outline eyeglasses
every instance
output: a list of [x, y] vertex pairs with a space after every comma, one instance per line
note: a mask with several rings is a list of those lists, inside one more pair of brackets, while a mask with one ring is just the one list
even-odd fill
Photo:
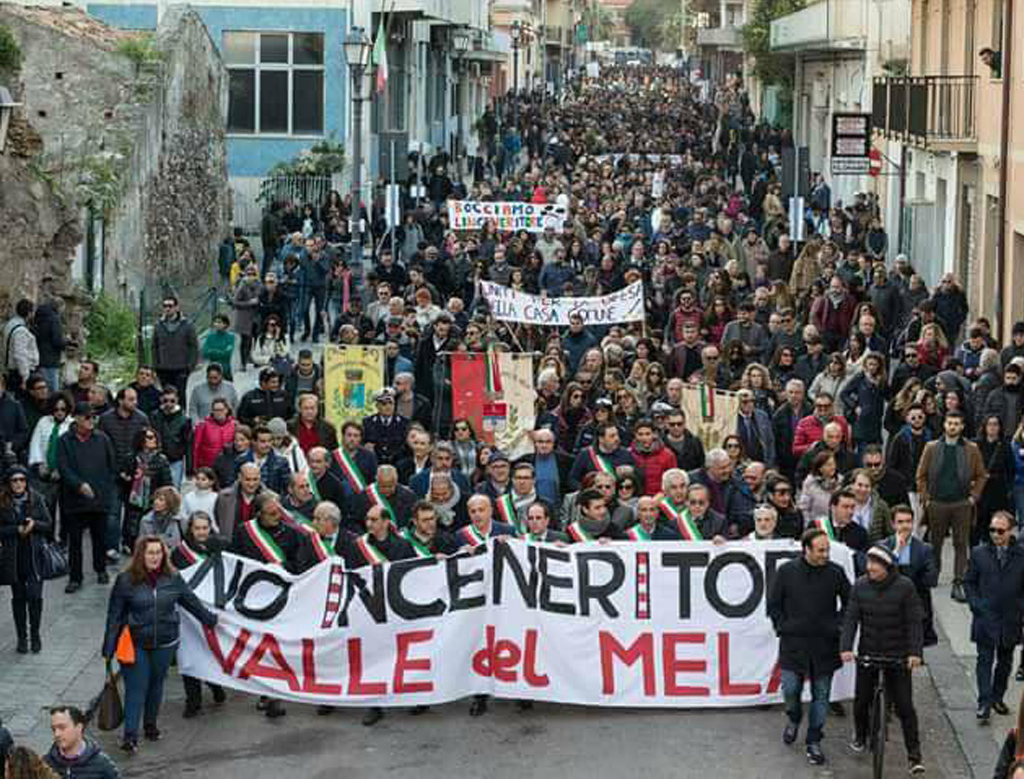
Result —
[[1003, 535], [1009, 532], [1009, 529], [998, 528], [992, 527], [994, 528], [990, 528], [990, 533], [998, 535]]
[[865, 462], [863, 467], [870, 469], [880, 469], [883, 465], [881, 461], [875, 462]]
[[11, 482], [27, 482], [26, 477], [22, 476], [13, 476], [8, 480]]
[[667, 423], [668, 427], [685, 427], [685, 423], [683, 422], [673, 422], [671, 421]]
[[728, 443], [724, 445], [726, 449], [740, 449], [741, 447], [739, 443]]

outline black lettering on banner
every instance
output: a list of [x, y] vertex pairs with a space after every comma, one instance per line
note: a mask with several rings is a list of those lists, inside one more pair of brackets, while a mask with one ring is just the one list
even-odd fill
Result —
[[526, 551], [530, 566], [529, 577], [525, 572], [518, 556], [511, 545], [504, 543], [496, 543], [493, 548], [493, 589], [492, 602], [496, 605], [500, 605], [502, 601], [502, 592], [506, 567], [511, 573], [524, 604], [527, 608], [536, 609], [537, 605], [538, 575], [536, 560], [538, 547], [534, 545], [527, 545]]
[[194, 591], [199, 587], [212, 569], [214, 579], [214, 594], [213, 603], [217, 609], [223, 610], [237, 593], [243, 568], [243, 561], [236, 558], [230, 584], [226, 589], [224, 585], [225, 575], [225, 558], [221, 555], [207, 556], [188, 582], [188, 586]]
[[680, 620], [691, 619], [691, 598], [690, 573], [692, 568], [706, 567], [710, 556], [708, 552], [664, 552], [660, 561], [665, 568], [679, 568], [678, 585], [679, 596], [678, 615]]
[[408, 600], [402, 591], [402, 581], [408, 573], [419, 568], [436, 566], [439, 561], [432, 557], [403, 561], [389, 567], [386, 586], [387, 599], [391, 609], [395, 614], [405, 620], [412, 620], [428, 617], [438, 616], [444, 613], [446, 607], [444, 601], [439, 598], [429, 603], [418, 603]]
[[345, 573], [346, 590], [344, 603], [339, 611], [337, 623], [339, 627], [349, 627], [348, 610], [351, 603], [357, 594], [368, 614], [378, 624], [384, 624], [386, 620], [386, 612], [385, 589], [383, 566], [375, 565], [369, 568], [373, 584], [372, 590], [368, 588], [363, 573], [359, 571], [351, 571]]
[[784, 551], [767, 551], [765, 554], [764, 568], [766, 581], [766, 591], [771, 592], [778, 568], [784, 563], [801, 555], [800, 550], [786, 550]]
[[[596, 552], [581, 552], [577, 554], [579, 601], [579, 613], [583, 616], [590, 616], [590, 602], [596, 599], [606, 616], [614, 618], [620, 615], [609, 597], [619, 590], [625, 579], [625, 565], [619, 553], [610, 551], [598, 551]], [[605, 583], [598, 586], [591, 583], [591, 562], [607, 563], [611, 569], [611, 578]]]
[[[758, 562], [749, 554], [742, 552], [726, 552], [715, 557], [710, 564], [704, 578], [704, 592], [708, 603], [721, 615], [730, 618], [743, 618], [754, 612], [761, 600], [764, 593], [764, 575]], [[721, 597], [718, 591], [718, 577], [726, 567], [733, 564], [742, 565], [750, 574], [753, 584], [749, 595], [739, 604], [730, 604]]]
[[445, 559], [447, 581], [449, 592], [449, 611], [453, 612], [478, 608], [485, 605], [485, 598], [483, 594], [471, 597], [465, 597], [461, 596], [461, 590], [473, 583], [484, 582], [484, 570], [480, 568], [468, 574], [462, 574], [459, 569], [459, 563], [463, 560], [471, 560], [476, 556], [469, 557], [458, 555]]
[[[287, 605], [291, 584], [280, 575], [272, 570], [260, 569], [247, 574], [242, 581], [234, 600], [234, 608], [241, 615], [247, 618], [259, 621], [268, 621], [279, 615]], [[246, 603], [246, 598], [254, 586], [265, 582], [278, 588], [278, 594], [270, 603], [260, 608], [250, 608]]]
[[552, 589], [572, 589], [573, 583], [569, 577], [553, 575], [549, 573], [549, 564], [553, 561], [567, 563], [571, 562], [571, 555], [567, 552], [547, 547], [541, 547], [538, 552], [541, 581], [540, 596], [540, 608], [547, 612], [571, 615], [576, 615], [575, 604], [552, 601]]

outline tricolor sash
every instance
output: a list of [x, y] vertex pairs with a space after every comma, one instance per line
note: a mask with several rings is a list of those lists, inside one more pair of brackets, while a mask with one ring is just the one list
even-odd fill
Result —
[[514, 527], [518, 535], [523, 536], [527, 530], [520, 521], [512, 496], [506, 493], [497, 499], [497, 508], [501, 521]]
[[680, 517], [685, 510], [686, 509], [681, 510], [667, 497], [663, 497], [659, 504], [659, 508], [669, 521], [674, 524], [678, 523]]
[[594, 536], [584, 529], [579, 521], [577, 521], [570, 524], [567, 528], [567, 530], [574, 540], [578, 542], [587, 542], [595, 540]]
[[629, 528], [625, 531], [627, 535], [631, 540], [638, 541], [650, 541], [652, 537], [650, 533], [644, 529], [642, 525], [638, 524]]
[[701, 532], [697, 523], [691, 516], [689, 510], [685, 510], [679, 514], [676, 522], [676, 526], [684, 540], [693, 541], [699, 541], [704, 540]]
[[523, 537], [525, 541], [530, 542], [538, 543], [542, 543], [546, 542], [546, 533], [542, 535], [537, 535], [533, 533], [528, 531]]
[[286, 556], [267, 530], [261, 527], [256, 520], [250, 520], [244, 524], [244, 529], [267, 563], [285, 564]]
[[317, 505], [323, 501], [320, 493], [315, 474], [311, 470], [307, 470], [307, 480], [312, 494]]
[[353, 458], [345, 451], [343, 447], [339, 447], [334, 453], [335, 459], [353, 490], [358, 494], [363, 493], [367, 488], [367, 483], [359, 467]]
[[369, 534], [365, 534], [356, 539], [355, 545], [366, 560], [370, 565], [374, 565], [386, 562], [387, 560], [383, 554], [371, 544]]
[[310, 536], [311, 545], [316, 556], [319, 561], [324, 561], [335, 555], [333, 544], [328, 540], [321, 537], [319, 533], [314, 531]]
[[825, 516], [822, 516], [812, 521], [813, 526], [824, 531], [830, 540], [836, 540], [836, 537], [833, 525], [829, 517]]
[[605, 473], [615, 477], [615, 469], [610, 460], [605, 456], [599, 453], [595, 445], [588, 447], [588, 455], [595, 470]]
[[206, 558], [206, 555], [195, 551], [189, 546], [185, 540], [182, 540], [179, 546], [179, 550], [183, 557], [187, 560], [189, 565], [192, 565]]
[[465, 543], [473, 547], [486, 543], [487, 537], [476, 528], [475, 525], [470, 524], [460, 529], [457, 533]]
[[374, 482], [366, 489], [366, 493], [370, 500], [371, 504], [382, 507], [388, 515], [392, 527], [396, 533], [398, 526], [397, 520], [397, 516], [389, 501], [380, 490], [376, 482]]
[[410, 527], [402, 531], [402, 536], [411, 544], [418, 558], [431, 558], [435, 556], [426, 545], [418, 539], [414, 531]]

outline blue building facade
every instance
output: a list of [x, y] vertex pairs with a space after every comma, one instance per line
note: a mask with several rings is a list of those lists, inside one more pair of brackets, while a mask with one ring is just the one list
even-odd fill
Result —
[[[318, 141], [332, 137], [338, 141], [345, 141], [349, 84], [341, 44], [348, 26], [348, 12], [346, 7], [320, 7], [196, 4], [192, 6], [205, 23], [229, 70], [229, 94], [227, 141], [229, 174], [235, 183], [262, 178], [277, 163], [290, 160]], [[157, 5], [137, 3], [98, 3], [85, 6], [90, 14], [115, 27], [145, 30], [157, 28]]]

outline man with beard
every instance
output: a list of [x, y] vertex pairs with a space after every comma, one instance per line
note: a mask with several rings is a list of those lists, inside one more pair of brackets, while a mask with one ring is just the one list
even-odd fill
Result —
[[667, 371], [669, 376], [686, 380], [695, 373], [702, 369], [701, 354], [706, 344], [700, 339], [700, 334], [697, 323], [685, 322], [682, 326], [682, 338], [677, 341], [668, 358]]
[[1010, 436], [1017, 430], [1024, 410], [1024, 402], [1022, 402], [1022, 370], [1018, 364], [1010, 363], [1004, 370], [1002, 387], [992, 390], [987, 397], [983, 417], [992, 414], [999, 415], [1004, 435]]
[[417, 558], [435, 557], [439, 558], [454, 554], [458, 551], [458, 545], [452, 535], [438, 529], [438, 516], [435, 508], [429, 501], [421, 500], [414, 505], [412, 512], [412, 525], [404, 530], [401, 535], [411, 546]]
[[629, 539], [636, 541], [678, 541], [682, 538], [674, 526], [659, 520], [661, 516], [659, 501], [654, 496], [643, 496], [638, 499], [636, 509], [636, 523], [624, 531]]
[[674, 451], [664, 446], [651, 420], [643, 419], [635, 424], [633, 430], [633, 440], [629, 450], [641, 471], [644, 479], [644, 494], [652, 496], [659, 492], [663, 473], [677, 467], [677, 459]]
[[623, 540], [627, 537], [616, 525], [612, 523], [606, 499], [595, 489], [586, 489], [580, 493], [577, 502], [580, 512], [580, 518], [568, 525], [566, 529], [571, 543], [579, 543], [592, 541]]
[[705, 454], [703, 445], [699, 438], [689, 432], [686, 426], [686, 416], [684, 411], [680, 409], [672, 409], [666, 416], [666, 431], [663, 438], [665, 445], [676, 454], [678, 468], [688, 472], [699, 468], [705, 463]]

